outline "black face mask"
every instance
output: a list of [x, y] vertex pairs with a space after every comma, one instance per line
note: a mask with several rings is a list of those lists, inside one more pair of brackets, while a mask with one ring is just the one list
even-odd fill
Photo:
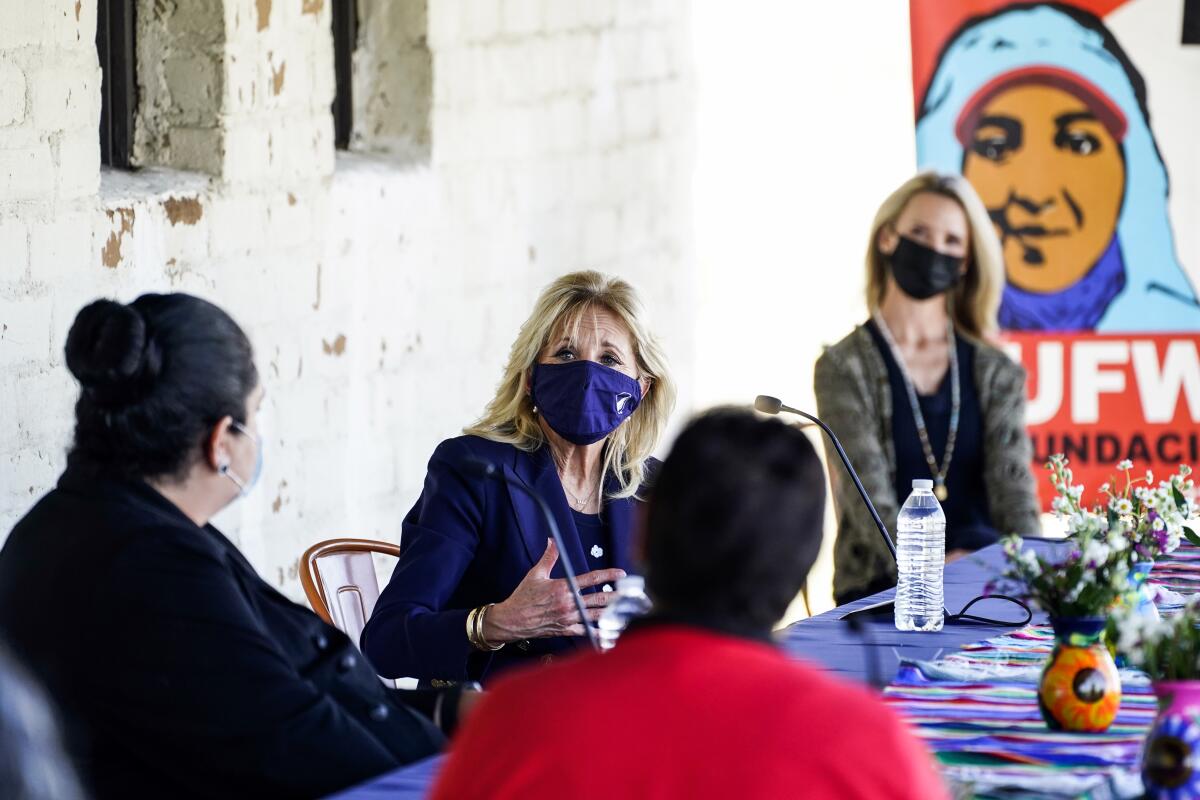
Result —
[[904, 236], [900, 236], [899, 243], [889, 259], [894, 279], [904, 293], [917, 300], [925, 300], [947, 291], [958, 283], [964, 259], [941, 253], [918, 243]]

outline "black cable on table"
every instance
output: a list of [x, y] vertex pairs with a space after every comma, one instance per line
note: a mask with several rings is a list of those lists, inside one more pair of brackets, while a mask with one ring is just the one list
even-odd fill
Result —
[[[1023, 601], [1017, 598], [1005, 595], [995, 594], [991, 595], [981, 595], [974, 598], [965, 605], [958, 614], [952, 614], [944, 608], [944, 619], [947, 624], [968, 623], [1007, 627], [1021, 627], [1032, 621], [1033, 613], [1029, 606]], [[1019, 621], [1005, 620], [999, 620], [966, 613], [972, 606], [980, 601], [993, 599], [1008, 601], [1020, 607], [1025, 612], [1025, 618]]]

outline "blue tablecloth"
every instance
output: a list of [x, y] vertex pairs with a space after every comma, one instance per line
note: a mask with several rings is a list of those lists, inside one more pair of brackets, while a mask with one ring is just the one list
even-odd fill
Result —
[[[973, 606], [971, 613], [985, 617], [1013, 620], [1013, 626], [999, 627], [976, 624], [954, 624], [934, 633], [902, 632], [895, 629], [893, 619], [889, 616], [864, 621], [861, 634], [854, 631], [840, 618], [849, 611], [891, 598], [895, 590], [890, 590], [796, 623], [780, 633], [779, 642], [792, 655], [816, 663], [846, 678], [866, 682], [870, 673], [871, 658], [875, 660], [879, 680], [886, 684], [896, 675], [901, 659], [931, 660], [941, 651], [949, 652], [1002, 631], [1015, 629], [1024, 616], [1019, 608], [1009, 603], [983, 601]], [[992, 546], [946, 566], [944, 581], [946, 609], [956, 615], [965, 604], [982, 593], [984, 584], [999, 574], [1004, 557], [999, 546]], [[443, 759], [439, 756], [394, 771], [365, 784], [335, 796], [336, 800], [418, 800], [424, 797]], [[1064, 547], [1061, 542], [1030, 540], [1039, 551]], [[1044, 616], [1035, 616], [1035, 622], [1045, 620]]]
[[439, 755], [390, 772], [364, 784], [329, 798], [328, 800], [421, 800], [426, 797], [428, 791], [445, 756]]
[[[1012, 620], [1012, 626], [991, 626], [979, 624], [948, 624], [939, 632], [925, 633], [898, 631], [891, 616], [881, 617], [865, 623], [863, 634], [855, 633], [841, 617], [848, 612], [892, 597], [895, 590], [888, 590], [877, 595], [840, 607], [790, 626], [781, 633], [780, 644], [791, 654], [818, 664], [843, 677], [864, 682], [868, 680], [870, 659], [874, 658], [878, 666], [878, 678], [885, 684], [895, 676], [901, 659], [930, 660], [940, 651], [950, 652], [1003, 631], [1015, 629], [1025, 616], [1016, 604], [995, 600], [982, 601], [971, 607], [970, 614], [1000, 620]], [[993, 545], [949, 564], [944, 571], [945, 608], [956, 615], [968, 602], [982, 594], [984, 585], [1001, 572], [1004, 554], [998, 545]], [[1066, 546], [1062, 541], [1029, 539], [1027, 544], [1042, 553], [1059, 552]], [[1035, 614], [1034, 622], [1045, 621], [1045, 615]]]

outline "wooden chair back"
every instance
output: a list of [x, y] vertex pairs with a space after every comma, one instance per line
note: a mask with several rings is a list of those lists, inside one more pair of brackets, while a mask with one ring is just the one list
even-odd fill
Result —
[[311, 608], [323, 619], [345, 633], [357, 644], [361, 633], [378, 599], [380, 592], [372, 554], [379, 553], [399, 558], [400, 546], [391, 543], [365, 539], [343, 538], [319, 542], [304, 552], [299, 565], [300, 579]]

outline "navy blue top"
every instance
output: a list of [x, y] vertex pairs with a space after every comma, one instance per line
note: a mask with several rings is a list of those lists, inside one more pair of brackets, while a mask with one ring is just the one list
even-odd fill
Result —
[[[475, 651], [467, 639], [465, 623], [472, 608], [506, 599], [545, 552], [549, 535], [547, 519], [529, 492], [538, 494], [549, 506], [577, 575], [600, 567], [588, 552], [596, 542], [604, 549], [604, 566], [634, 572], [632, 542], [637, 499], [606, 497], [602, 509], [602, 539], [587, 544], [567, 500], [547, 446], [532, 452], [474, 436], [462, 436], [442, 442], [431, 457], [423, 493], [402, 523], [401, 552], [394, 571], [362, 633], [360, 645], [377, 672], [386, 677], [413, 677], [424, 680], [489, 680], [509, 667], [549, 660], [588, 645], [583, 637], [543, 638], [514, 643], [494, 652]], [[503, 480], [481, 476], [471, 465], [480, 461], [492, 463]], [[554, 566], [550, 577], [562, 578], [564, 565], [561, 557]], [[615, 479], [609, 476], [605, 492], [616, 490]], [[585, 594], [603, 587], [584, 589]]]
[[[955, 338], [960, 378], [960, 416], [955, 448], [946, 478], [947, 500], [940, 501], [947, 520], [946, 549], [975, 550], [997, 541], [999, 537], [990, 519], [984, 475], [984, 447], [983, 420], [974, 379], [975, 346], [961, 336]], [[898, 506], [910, 495], [912, 480], [933, 478], [925, 458], [902, 374], [886, 341], [871, 319], [866, 325], [886, 364], [892, 396], [892, 435], [896, 461], [894, 484]], [[948, 371], [937, 391], [931, 395], [917, 395], [935, 458], [941, 465], [948, 437], [952, 404], [951, 379]]]
[[587, 554], [587, 563], [586, 568], [580, 567], [581, 572], [610, 568], [613, 566], [609, 531], [600, 514], [588, 514], [572, 509], [575, 525], [583, 551]]

